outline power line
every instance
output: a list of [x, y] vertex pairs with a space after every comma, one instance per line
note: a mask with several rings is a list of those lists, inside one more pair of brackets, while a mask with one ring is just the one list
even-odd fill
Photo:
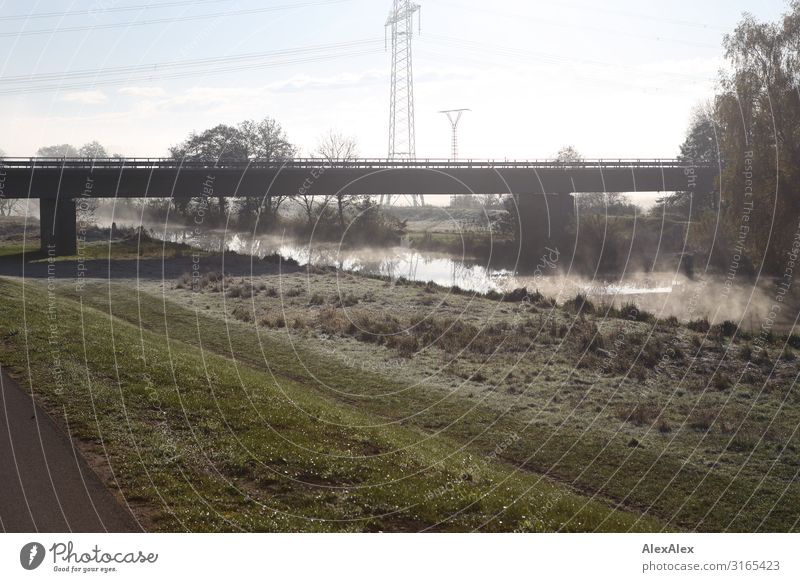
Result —
[[[0, 94], [24, 94], [80, 88], [118, 85], [132, 82], [182, 78], [194, 75], [208, 75], [278, 66], [284, 64], [307, 63], [333, 59], [339, 56], [344, 58], [379, 53], [382, 39], [374, 38], [347, 42], [305, 46], [281, 50], [177, 61], [157, 62], [139, 65], [13, 76], [0, 78]], [[462, 63], [466, 51], [477, 53], [480, 57], [471, 61], [494, 63], [490, 58], [494, 55], [502, 58], [505, 65], [510, 60], [527, 63], [577, 63], [619, 70], [628, 70], [639, 78], [649, 72], [632, 66], [530, 51], [475, 41], [430, 34], [426, 34], [423, 43], [459, 49], [459, 59]], [[677, 80], [708, 82], [715, 79], [672, 72], [658, 72], [658, 76], [673, 78]], [[452, 56], [430, 50], [430, 54], [440, 57]]]
[[80, 79], [81, 78], [92, 79], [100, 77], [133, 74], [139, 72], [154, 73], [179, 68], [189, 68], [217, 64], [230, 64], [238, 61], [324, 51], [336, 51], [360, 47], [378, 47], [381, 39], [375, 38], [319, 45], [310, 45], [273, 51], [246, 53], [234, 55], [177, 61], [158, 62], [127, 66], [77, 70], [64, 72], [11, 76], [0, 78], [0, 86], [10, 84], [24, 83], [26, 84]]
[[[0, 90], [0, 95], [11, 95], [93, 88], [113, 86], [145, 81], [176, 79], [191, 77], [204, 76], [296, 64], [302, 64], [319, 62], [379, 53], [382, 49], [380, 40], [372, 41], [372, 49], [356, 46], [342, 48], [338, 47], [334, 50], [328, 50], [322, 54], [313, 54], [321, 47], [315, 47], [308, 51], [296, 50], [276, 55], [262, 55], [254, 62], [246, 62], [233, 66], [226, 62], [221, 63], [209, 69], [175, 71], [164, 74], [156, 67], [151, 71], [139, 71], [126, 77], [95, 81], [85, 81], [33, 86], [29, 84]], [[282, 58], [265, 60], [267, 56], [277, 56]], [[308, 55], [303, 55], [303, 52], [312, 52]]]
[[[644, 91], [655, 93], [660, 93], [667, 90], [671, 93], [695, 94], [687, 90], [688, 83], [670, 83], [666, 86], [650, 83], [646, 85], [636, 84], [617, 79], [610, 81], [607, 74], [592, 74], [580, 71], [570, 71], [571, 79], [575, 82], [587, 87], [605, 91], [612, 87], [616, 89], [628, 89], [640, 92]], [[454, 58], [452, 54], [422, 49], [417, 52], [422, 55], [433, 65], [441, 67]], [[473, 57], [468, 57], [469, 63], [476, 63], [500, 69], [508, 69], [509, 61], [507, 57], [501, 57], [492, 60], [491, 56]], [[467, 57], [463, 55], [458, 57], [458, 65], [464, 65]]]
[[349, 2], [353, 0], [321, 0], [323, 1], [303, 2], [276, 6], [206, 14], [126, 22], [64, 27], [45, 29], [25, 30], [0, 33], [0, 38], [19, 37], [42, 35], [48, 35], [71, 32], [103, 30], [124, 27], [130, 27], [147, 26], [157, 24], [171, 23], [238, 16], [280, 11], [308, 7], [340, 4], [345, 2]]
[[[580, 10], [588, 10], [631, 17], [641, 19], [667, 23], [679, 26], [698, 28], [723, 32], [728, 32], [728, 30], [720, 27], [716, 27], [705, 23], [655, 16], [638, 12], [634, 12], [604, 7], [597, 4], [579, 4], [560, 0], [558, 5], [569, 7]], [[527, 16], [516, 13], [503, 12], [497, 11], [494, 7], [490, 9], [476, 6], [470, 6], [447, 1], [448, 0], [438, 0], [437, 4], [447, 5], [460, 10], [468, 10], [488, 12], [505, 16], [512, 19], [525, 18]]]
[[678, 19], [661, 17], [640, 13], [604, 7], [596, 4], [592, 5], [578, 4], [566, 2], [561, 3], [582, 10], [592, 10], [631, 17], [659, 22], [666, 22], [672, 24], [681, 26], [715, 30], [721, 32], [728, 32], [728, 29], [713, 26], [703, 23]]
[[89, 16], [97, 14], [116, 13], [121, 12], [154, 9], [158, 9], [185, 6], [189, 5], [194, 6], [202, 4], [216, 4], [226, 2], [230, 2], [233, 0], [180, 0], [182, 1], [164, 2], [153, 4], [129, 5], [117, 7], [99, 7], [86, 10], [23, 14], [0, 16], [0, 21], [27, 20], [50, 18], [62, 18], [78, 16]]
[[[565, 63], [573, 62], [616, 69], [624, 69], [641, 76], [645, 71], [634, 66], [589, 59], [578, 58], [532, 51], [488, 43], [433, 34], [426, 34], [424, 42], [461, 50], [470, 50], [480, 53], [483, 57], [489, 51], [495, 54], [506, 57], [517, 57], [520, 61], [529, 62], [524, 59], [535, 59], [540, 62]], [[714, 79], [680, 73], [661, 72], [657, 75], [692, 81], [701, 81], [706, 82]]]

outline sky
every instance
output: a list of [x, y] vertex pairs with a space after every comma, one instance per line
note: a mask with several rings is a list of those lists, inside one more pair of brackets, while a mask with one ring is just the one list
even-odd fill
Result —
[[[68, 0], [0, 0], [0, 148], [10, 156], [31, 156], [43, 145], [100, 141], [111, 151], [128, 156], [163, 156], [190, 133], [216, 125], [269, 116], [278, 120], [303, 155], [313, 155], [322, 134], [332, 129], [354, 137], [363, 157], [386, 157], [388, 147], [390, 54], [385, 48], [384, 26], [391, 0], [193, 0]], [[441, 109], [469, 108], [459, 127], [460, 158], [531, 159], [552, 157], [562, 146], [573, 145], [585, 158], [643, 158], [676, 156], [694, 108], [713, 96], [720, 68], [724, 67], [722, 40], [747, 10], [762, 20], [777, 20], [787, 7], [783, 0], [677, 0], [535, 1], [421, 0], [421, 32], [413, 39], [417, 148], [419, 158], [447, 158], [450, 154], [450, 126]]]

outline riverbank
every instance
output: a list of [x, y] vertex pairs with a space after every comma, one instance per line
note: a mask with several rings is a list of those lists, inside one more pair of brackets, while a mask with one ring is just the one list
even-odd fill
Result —
[[[481, 296], [461, 290], [240, 257], [205, 253], [196, 260], [168, 243], [169, 255], [115, 260], [110, 279], [98, 271], [79, 288], [67, 278], [56, 284], [62, 334], [66, 332], [72, 382], [82, 387], [88, 366], [93, 382], [102, 381], [108, 432], [120, 446], [111, 462], [124, 468], [130, 491], [155, 513], [152, 529], [226, 529], [231, 527], [320, 529], [569, 530], [688, 529], [706, 531], [793, 531], [797, 526], [800, 409], [793, 389], [797, 338], [744, 335], [726, 325], [708, 327], [700, 317], [689, 326], [632, 309], [612, 310], [582, 300], [553, 302], [537, 293]], [[24, 338], [18, 333], [6, 339], [6, 356], [23, 364]], [[49, 301], [41, 282], [26, 280], [26, 305]], [[41, 385], [54, 383], [46, 354], [33, 368]], [[97, 439], [94, 416], [84, 411], [82, 428]], [[86, 386], [77, 401], [53, 399], [54, 405], [80, 407], [88, 395]], [[279, 519], [269, 512], [276, 490], [280, 513], [291, 513], [296, 519]], [[8, 326], [31, 307], [3, 311]], [[163, 486], [178, 509], [170, 513], [159, 498]], [[92, 334], [82, 334], [81, 311], [90, 315]], [[20, 282], [6, 282], [8, 296], [21, 296]], [[199, 514], [222, 506], [229, 520]], [[61, 273], [71, 273], [75, 265], [68, 260], [57, 263]], [[562, 508], [545, 520], [541, 507]], [[153, 459], [133, 453], [141, 449], [157, 451]], [[46, 338], [29, 334], [29, 347]], [[254, 510], [270, 516], [247, 521]], [[90, 338], [88, 365], [82, 338]], [[152, 409], [153, 392], [164, 409]], [[191, 503], [178, 502], [173, 496], [187, 495]]]

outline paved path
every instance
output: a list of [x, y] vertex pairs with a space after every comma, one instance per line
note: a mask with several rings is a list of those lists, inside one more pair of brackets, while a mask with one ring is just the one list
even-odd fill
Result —
[[0, 370], [0, 532], [132, 532], [141, 530], [131, 515], [106, 488], [95, 473], [91, 471], [68, 437], [17, 383]]

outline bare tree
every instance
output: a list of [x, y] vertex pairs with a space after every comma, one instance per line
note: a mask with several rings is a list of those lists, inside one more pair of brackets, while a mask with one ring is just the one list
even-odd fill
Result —
[[21, 201], [17, 199], [8, 199], [0, 196], [0, 217], [4, 217], [11, 216], [19, 205]]
[[[20, 200], [14, 199], [8, 199], [0, 195], [0, 216], [7, 216], [11, 215], [18, 204]], [[0, 147], [0, 159], [6, 156], [5, 151]], [[0, 179], [4, 175], [0, 172]], [[0, 163], [0, 171], [3, 169]]]
[[[317, 148], [316, 154], [330, 163], [341, 162], [355, 159], [358, 155], [357, 144], [355, 137], [345, 135], [332, 129], [320, 138]], [[344, 230], [345, 226], [344, 214], [347, 206], [351, 205], [351, 198], [340, 192], [335, 195], [337, 207], [337, 214], [341, 229]], [[327, 198], [324, 203], [323, 207], [326, 207], [331, 198]]]
[[[297, 149], [288, 139], [285, 131], [277, 120], [266, 117], [259, 121], [249, 120], [240, 123], [238, 128], [242, 135], [245, 142], [248, 154], [248, 158], [269, 161], [288, 161], [297, 155]], [[281, 206], [291, 195], [291, 193], [281, 192], [276, 192], [271, 189], [265, 194], [263, 201], [263, 209], [266, 215], [264, 222], [268, 224], [277, 217]], [[255, 214], [261, 206], [262, 200], [257, 198], [244, 198], [240, 203], [239, 212], [245, 214]]]

